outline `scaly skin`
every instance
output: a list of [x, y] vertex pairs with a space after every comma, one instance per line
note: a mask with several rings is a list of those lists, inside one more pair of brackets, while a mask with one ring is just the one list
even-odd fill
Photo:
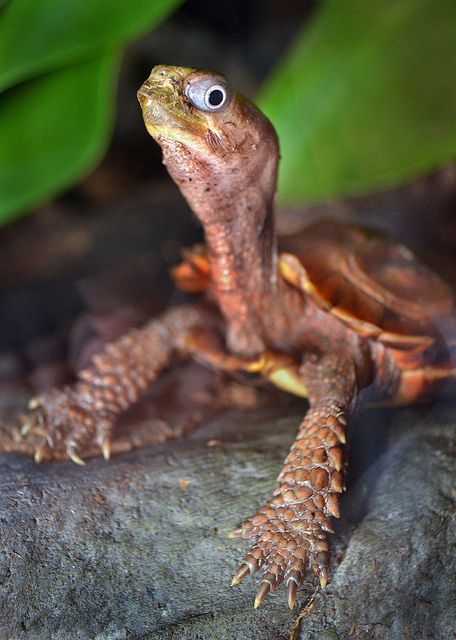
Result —
[[[80, 464], [88, 444], [96, 442], [108, 458], [111, 430], [117, 416], [130, 406], [173, 358], [193, 356], [221, 369], [254, 371], [282, 387], [308, 397], [310, 406], [285, 463], [273, 498], [233, 534], [254, 540], [232, 582], [236, 582], [261, 568], [263, 572], [254, 606], [285, 581], [290, 608], [295, 604], [297, 590], [309, 568], [317, 574], [323, 587], [329, 578], [329, 550], [326, 533], [331, 530], [330, 516], [339, 517], [338, 495], [343, 489], [345, 428], [349, 412], [361, 390], [372, 383], [382, 394], [401, 400], [411, 401], [451, 371], [435, 361], [437, 350], [419, 351], [420, 340], [391, 342], [392, 349], [376, 340], [370, 326], [329, 310], [321, 293], [317, 297], [310, 281], [292, 256], [281, 262], [286, 278], [279, 272], [273, 208], [279, 154], [277, 138], [271, 124], [247, 98], [232, 91], [223, 75], [186, 68], [157, 66], [138, 93], [147, 130], [162, 148], [167, 169], [204, 227], [208, 256], [199, 250], [175, 272], [176, 280], [194, 292], [207, 286], [207, 296], [219, 309], [222, 316], [214, 321], [214, 313], [192, 305], [173, 309], [157, 320], [107, 346], [73, 386], [45, 393], [36, 401], [27, 426], [45, 437], [35, 457], [56, 457], [63, 452]], [[370, 282], [379, 318], [383, 318], [382, 295], [374, 282]], [[380, 267], [381, 277], [387, 277], [389, 264]], [[331, 268], [324, 286], [332, 283]], [[432, 345], [432, 336], [421, 344]], [[395, 255], [408, 257], [400, 249]], [[442, 299], [448, 305], [444, 289]]]
[[344, 463], [343, 446], [346, 442], [345, 431], [347, 420], [346, 414], [356, 388], [355, 373], [351, 360], [343, 361], [331, 354], [320, 358], [309, 356], [302, 362], [302, 377], [309, 393], [310, 408], [301, 425], [296, 439], [284, 463], [273, 498], [252, 517], [243, 522], [239, 530], [234, 533], [246, 538], [255, 537], [255, 543], [247, 552], [239, 570], [233, 580], [234, 585], [248, 574], [264, 567], [264, 571], [255, 602], [255, 607], [259, 606], [269, 592], [285, 581], [288, 588], [288, 603], [291, 609], [295, 603], [297, 590], [309, 565], [319, 577], [321, 586], [325, 587], [329, 576], [329, 546], [325, 534], [332, 531], [330, 516], [339, 517], [338, 495], [344, 488], [342, 471]]
[[46, 458], [59, 458], [63, 452], [76, 464], [85, 464], [80, 456], [91, 445], [97, 445], [106, 460], [110, 457], [111, 434], [117, 417], [137, 401], [140, 395], [157, 377], [162, 370], [174, 359], [189, 357], [186, 341], [196, 328], [210, 326], [214, 320], [210, 313], [194, 305], [184, 305], [172, 309], [150, 322], [141, 329], [133, 330], [107, 346], [104, 351], [94, 356], [90, 367], [81, 371], [76, 384], [59, 389], [51, 389], [30, 401], [31, 412], [24, 423], [23, 433], [32, 432], [44, 435], [43, 442], [35, 451], [35, 461], [40, 462]]

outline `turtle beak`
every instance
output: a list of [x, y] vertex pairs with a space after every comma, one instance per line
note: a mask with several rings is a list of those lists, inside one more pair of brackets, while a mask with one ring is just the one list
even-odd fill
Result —
[[153, 69], [148, 79], [142, 84], [137, 93], [137, 97], [141, 107], [145, 124], [150, 135], [161, 144], [158, 138], [176, 141], [186, 145], [199, 146], [207, 129], [206, 119], [195, 110], [189, 109], [185, 104], [182, 97], [182, 84], [184, 80], [172, 67], [158, 66]]
[[138, 89], [137, 94], [137, 98], [142, 108], [146, 105], [147, 101], [150, 100], [151, 90], [151, 88], [147, 81]]

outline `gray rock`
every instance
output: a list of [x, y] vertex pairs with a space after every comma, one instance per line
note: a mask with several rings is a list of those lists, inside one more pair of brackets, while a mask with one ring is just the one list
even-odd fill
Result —
[[455, 430], [456, 414], [454, 408], [435, 406], [432, 411], [424, 409], [403, 409], [390, 412], [390, 446], [359, 480], [346, 497], [344, 508], [346, 518], [357, 511], [360, 502], [367, 497], [366, 514], [350, 537], [344, 556], [326, 592], [318, 594], [313, 612], [301, 622], [299, 639], [305, 640], [342, 640], [368, 638], [372, 640], [453, 640], [456, 636], [456, 586], [455, 571], [456, 533], [455, 504], [456, 434]]
[[[292, 441], [300, 416], [296, 406], [285, 410], [277, 409], [226, 412], [186, 438], [117, 456], [107, 463], [96, 457], [82, 469], [65, 462], [38, 466], [23, 455], [5, 453], [0, 456], [0, 521], [2, 546], [0, 554], [0, 639], [82, 639], [245, 640], [286, 638], [297, 611], [289, 613], [283, 587], [256, 611], [252, 607], [256, 581], [251, 577], [232, 589], [229, 583], [245, 548], [245, 542], [227, 539], [227, 533], [269, 496], [282, 459]], [[455, 540], [454, 503], [455, 434], [451, 427], [456, 420], [455, 409], [437, 407], [428, 413], [421, 410], [363, 411], [355, 422], [352, 451], [354, 473], [342, 506], [344, 514], [333, 539], [333, 580], [325, 591], [316, 593], [310, 613], [301, 620], [297, 637], [323, 640], [428, 638], [450, 640], [455, 632], [454, 544]], [[304, 607], [316, 587], [312, 576], [300, 592], [300, 604]], [[385, 438], [370, 448], [368, 442], [379, 433], [377, 421]]]

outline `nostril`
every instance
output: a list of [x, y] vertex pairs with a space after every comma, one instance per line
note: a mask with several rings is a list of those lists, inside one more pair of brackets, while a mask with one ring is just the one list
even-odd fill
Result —
[[159, 77], [164, 78], [169, 75], [169, 71], [165, 65], [156, 65], [152, 70], [151, 76], [152, 75], [161, 76]]

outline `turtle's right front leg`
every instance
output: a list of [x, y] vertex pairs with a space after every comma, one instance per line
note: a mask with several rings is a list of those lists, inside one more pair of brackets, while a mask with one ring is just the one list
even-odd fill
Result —
[[33, 399], [30, 404], [31, 411], [25, 418], [23, 433], [31, 431], [43, 436], [42, 444], [36, 449], [35, 458], [38, 462], [45, 458], [68, 457], [78, 464], [83, 464], [82, 457], [87, 447], [97, 445], [101, 450], [105, 458], [109, 458], [111, 433], [117, 417], [136, 402], [141, 394], [158, 376], [174, 357], [185, 357], [189, 355], [187, 344], [193, 331], [200, 328], [205, 328], [214, 321], [206, 310], [193, 305], [183, 305], [171, 309], [139, 329], [135, 329], [106, 346], [103, 351], [93, 357], [91, 366], [81, 371], [75, 384], [60, 389], [54, 388]]
[[301, 377], [308, 391], [310, 407], [302, 422], [296, 439], [285, 461], [273, 499], [260, 508], [256, 514], [244, 521], [232, 535], [253, 538], [254, 542], [245, 555], [242, 563], [233, 580], [235, 585], [247, 575], [262, 569], [263, 573], [254, 606], [258, 606], [268, 594], [284, 582], [288, 588], [288, 602], [291, 609], [295, 604], [297, 590], [304, 578], [306, 571], [310, 568], [319, 576], [322, 587], [326, 585], [329, 575], [329, 546], [326, 537], [328, 532], [332, 531], [330, 517], [339, 516], [338, 495], [344, 488], [343, 478], [345, 431], [347, 412], [356, 391], [356, 375], [353, 361], [331, 354], [314, 357], [310, 356], [302, 361]]

